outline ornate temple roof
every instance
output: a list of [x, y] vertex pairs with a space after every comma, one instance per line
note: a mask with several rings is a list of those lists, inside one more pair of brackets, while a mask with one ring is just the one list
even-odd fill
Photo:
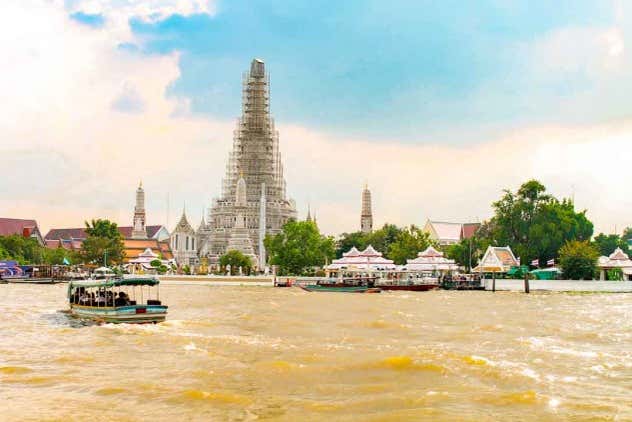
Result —
[[183, 233], [194, 234], [195, 232], [194, 230], [188, 221], [187, 216], [186, 218], [186, 213], [183, 209], [183, 212], [179, 221], [174, 229], [173, 233]]
[[603, 269], [621, 268], [622, 269], [632, 269], [632, 261], [627, 254], [625, 254], [621, 248], [617, 248], [614, 252], [607, 257], [605, 256], [601, 256], [598, 261], [598, 266]]
[[489, 246], [479, 264], [479, 265], [472, 270], [474, 272], [507, 272], [511, 267], [520, 265], [519, 264], [510, 247], [497, 247]]

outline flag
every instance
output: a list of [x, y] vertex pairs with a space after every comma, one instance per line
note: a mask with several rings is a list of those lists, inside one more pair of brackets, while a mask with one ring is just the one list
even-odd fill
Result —
[[555, 259], [551, 259], [547, 261], [547, 266], [554, 266], [555, 264]]
[[531, 265], [533, 266], [537, 266], [535, 267], [539, 266], [539, 259], [535, 259], [531, 261]]

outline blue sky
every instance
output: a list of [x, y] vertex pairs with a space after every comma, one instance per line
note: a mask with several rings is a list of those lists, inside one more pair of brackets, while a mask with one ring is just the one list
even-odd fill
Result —
[[[269, 0], [265, 1], [219, 1], [215, 15], [171, 16], [161, 21], [148, 23], [136, 18], [132, 22], [132, 31], [146, 41], [141, 50], [146, 54], [181, 52], [181, 77], [170, 86], [168, 95], [190, 98], [193, 112], [228, 118], [238, 116], [240, 106], [240, 77], [252, 57], [261, 57], [267, 62], [272, 78], [272, 107], [276, 120], [309, 126], [336, 133], [374, 139], [390, 138], [406, 142], [440, 142], [459, 143], [480, 140], [508, 127], [550, 121], [549, 103], [582, 90], [587, 83], [581, 69], [546, 87], [546, 93], [535, 102], [524, 99], [538, 93], [536, 83], [524, 72], [529, 60], [522, 47], [559, 28], [588, 26], [605, 27], [614, 20], [612, 7], [604, 1], [570, 0], [557, 1], [554, 8], [545, 0], [526, 1], [496, 0], [468, 1], [343, 1], [292, 2]], [[583, 119], [583, 110], [566, 109], [555, 116], [556, 120]]]

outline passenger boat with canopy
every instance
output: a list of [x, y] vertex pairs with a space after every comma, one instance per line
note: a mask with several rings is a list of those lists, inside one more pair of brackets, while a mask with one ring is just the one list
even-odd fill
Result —
[[92, 319], [99, 322], [116, 323], [155, 323], [164, 321], [166, 317], [168, 306], [162, 304], [159, 295], [159, 281], [153, 277], [138, 277], [134, 278], [127, 278], [107, 279], [102, 281], [96, 280], [90, 280], [70, 281], [68, 288], [68, 298], [71, 314], [80, 318]]

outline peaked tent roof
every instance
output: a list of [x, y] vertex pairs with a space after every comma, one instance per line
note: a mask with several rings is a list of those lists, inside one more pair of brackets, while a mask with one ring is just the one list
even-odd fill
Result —
[[373, 270], [381, 271], [382, 270], [391, 270], [396, 268], [392, 260], [384, 258], [381, 253], [377, 251], [370, 245], [365, 250], [359, 251], [354, 247], [343, 255], [343, 257], [335, 260], [326, 268], [332, 270], [344, 269]]
[[402, 267], [404, 270], [413, 271], [433, 271], [437, 270], [444, 271], [453, 271], [459, 269], [454, 260], [445, 258], [443, 252], [437, 251], [434, 247], [430, 246], [425, 250], [419, 253], [415, 259], [408, 259], [406, 265]]

